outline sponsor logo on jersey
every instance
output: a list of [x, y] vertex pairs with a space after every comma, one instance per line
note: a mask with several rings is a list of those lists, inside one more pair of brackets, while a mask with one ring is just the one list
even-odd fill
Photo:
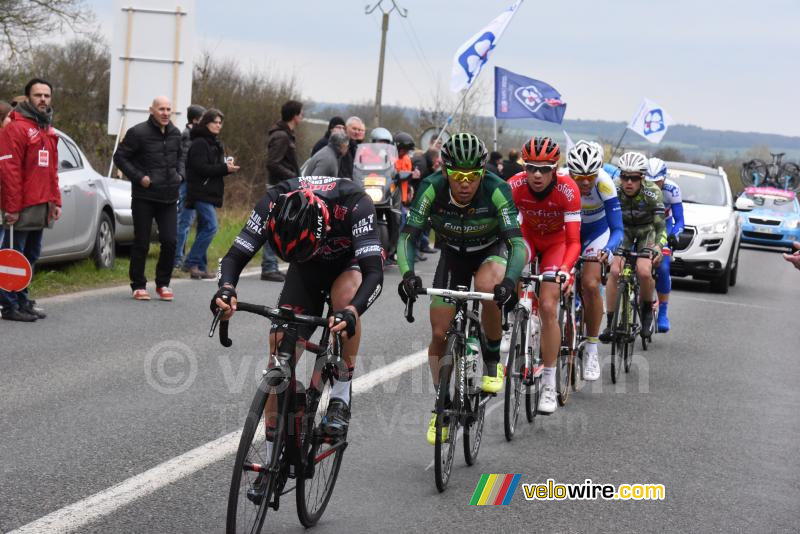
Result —
[[382, 285], [378, 284], [373, 292], [368, 299], [367, 305], [369, 306], [377, 299], [380, 294], [382, 289]]
[[559, 183], [556, 188], [568, 201], [572, 201], [574, 199], [574, 195], [573, 191], [567, 184], [563, 183]]
[[355, 257], [360, 257], [377, 253], [378, 254], [382, 253], [382, 245], [369, 245], [367, 246], [359, 247], [355, 252]]
[[348, 209], [347, 207], [339, 205], [337, 205], [334, 210], [334, 218], [338, 220], [345, 220]]
[[447, 230], [468, 233], [475, 233], [480, 232], [489, 228], [490, 224], [474, 225], [462, 225], [450, 223], [448, 220], [444, 224], [444, 228]]
[[266, 222], [254, 209], [250, 215], [246, 224], [246, 228], [250, 231], [258, 235], [262, 235]]
[[247, 251], [247, 252], [254, 253], [255, 251], [255, 246], [250, 242], [244, 239], [239, 236], [237, 236], [234, 241], [234, 245]]
[[374, 214], [371, 214], [361, 219], [356, 223], [352, 229], [352, 233], [353, 237], [361, 236], [373, 232]]

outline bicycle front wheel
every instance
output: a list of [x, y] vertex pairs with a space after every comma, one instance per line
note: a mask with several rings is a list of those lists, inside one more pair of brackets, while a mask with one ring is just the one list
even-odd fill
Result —
[[[241, 532], [256, 533], [261, 532], [269, 507], [277, 508], [276, 495], [282, 488], [288, 474], [288, 467], [285, 456], [285, 442], [284, 437], [286, 416], [288, 405], [285, 384], [273, 389], [272, 384], [279, 384], [279, 379], [271, 380], [269, 374], [262, 380], [251, 404], [241, 437], [235, 461], [228, 500], [226, 524], [226, 533], [233, 534]], [[265, 414], [265, 407], [270, 396], [275, 396], [277, 409], [273, 412]], [[268, 435], [272, 446], [272, 453], [267, 456], [267, 441]]]
[[[457, 335], [449, 335], [447, 342], [445, 355], [442, 361], [439, 378], [440, 382], [436, 410], [436, 432], [434, 452], [435, 481], [439, 492], [445, 491], [450, 477], [457, 441], [457, 435], [459, 419], [457, 414], [461, 406], [461, 400], [458, 395], [452, 375], [456, 353], [463, 356], [464, 346]], [[447, 399], [452, 399], [449, 405]]]
[[561, 313], [562, 334], [561, 347], [557, 360], [556, 371], [556, 382], [557, 396], [559, 405], [563, 407], [567, 404], [569, 398], [572, 385], [572, 373], [573, 369], [575, 340], [575, 327], [572, 313], [568, 305]]
[[527, 327], [528, 319], [526, 310], [520, 307], [516, 309], [512, 329], [510, 348], [506, 367], [504, 409], [504, 430], [507, 441], [511, 441], [514, 435], [519, 413], [523, 388], [525, 387], [523, 382], [525, 373], [527, 368], [525, 360], [525, 342], [527, 334]]
[[332, 371], [325, 367], [321, 374], [321, 378], [317, 387], [310, 387], [306, 395], [307, 402], [306, 411], [302, 422], [300, 463], [297, 476], [296, 499], [298, 517], [302, 525], [307, 528], [315, 525], [324, 512], [334, 488], [347, 444], [346, 435], [333, 438], [326, 436], [320, 429], [322, 419], [326, 411], [330, 397]]
[[612, 326], [613, 340], [611, 348], [611, 363], [610, 370], [612, 383], [616, 384], [621, 371], [624, 348], [627, 344], [626, 333], [626, 326], [628, 322], [629, 308], [629, 304], [627, 298], [627, 285], [623, 283], [619, 286], [616, 311], [613, 320]]

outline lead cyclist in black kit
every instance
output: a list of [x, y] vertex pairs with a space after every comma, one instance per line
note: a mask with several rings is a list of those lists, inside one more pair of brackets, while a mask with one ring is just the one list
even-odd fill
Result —
[[[373, 203], [360, 187], [346, 179], [312, 176], [286, 180], [274, 187], [257, 203], [248, 220], [220, 264], [219, 288], [212, 300], [211, 310], [224, 309], [223, 320], [229, 320], [236, 310], [236, 286], [242, 270], [267, 240], [277, 255], [291, 264], [277, 305], [290, 307], [297, 313], [320, 316], [323, 312], [326, 292], [330, 294], [333, 315], [329, 321], [332, 332], [343, 332], [343, 356], [348, 369], [337, 369], [323, 428], [330, 435], [345, 433], [350, 419], [350, 386], [361, 334], [360, 317], [380, 294], [383, 282], [383, 259]], [[270, 350], [274, 355], [282, 336], [280, 325], [273, 324], [270, 339]], [[298, 327], [300, 338], [307, 339], [313, 334], [313, 326]]]

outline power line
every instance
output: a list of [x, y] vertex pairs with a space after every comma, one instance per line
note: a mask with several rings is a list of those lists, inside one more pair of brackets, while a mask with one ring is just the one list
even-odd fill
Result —
[[410, 20], [406, 18], [404, 21], [403, 28], [409, 38], [409, 41], [417, 57], [429, 76], [430, 76], [433, 83], [436, 83], [437, 77], [429, 61], [413, 27]]

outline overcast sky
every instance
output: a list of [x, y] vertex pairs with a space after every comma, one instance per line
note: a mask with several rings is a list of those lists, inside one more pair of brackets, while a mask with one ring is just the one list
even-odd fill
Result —
[[[483, 113], [492, 114], [492, 66], [497, 65], [549, 83], [559, 90], [568, 106], [565, 119], [630, 120], [643, 96], [661, 104], [677, 122], [709, 128], [800, 135], [800, 59], [800, 2], [796, 0], [610, 0], [524, 1], [478, 80], [486, 86]], [[366, 0], [225, 0], [196, 0], [196, 52], [208, 50], [216, 57], [236, 60], [241, 67], [295, 78], [304, 97], [324, 102], [364, 102], [375, 97], [380, 37], [380, 10], [365, 16]], [[437, 90], [447, 93], [454, 52], [463, 42], [511, 4], [513, 0], [395, 0], [409, 12], [405, 19], [392, 12], [388, 37], [383, 103], [413, 106], [430, 105]], [[88, 0], [105, 35], [112, 35], [113, 2], [109, 0]], [[384, 7], [391, 8], [392, 0], [383, 0]]]

